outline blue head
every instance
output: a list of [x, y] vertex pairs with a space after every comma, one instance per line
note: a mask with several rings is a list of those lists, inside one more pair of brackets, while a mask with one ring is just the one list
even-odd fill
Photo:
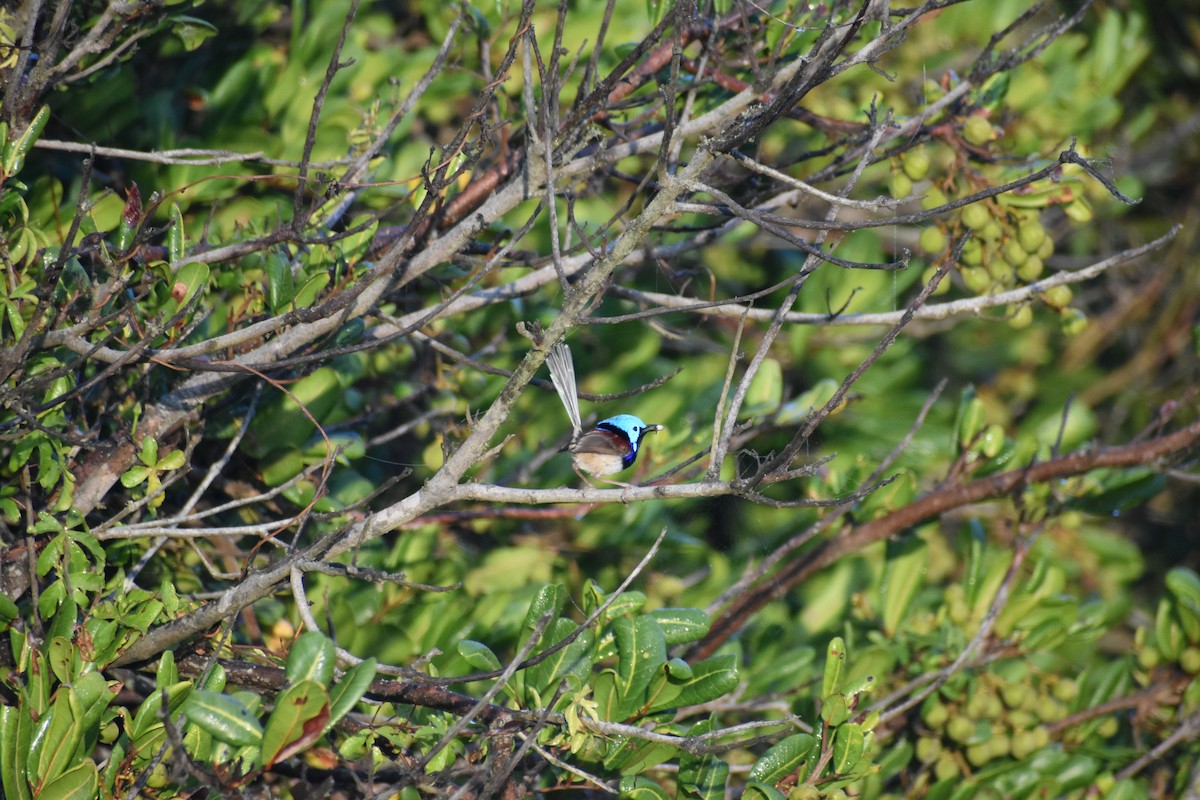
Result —
[[637, 453], [642, 436], [647, 432], [661, 430], [663, 426], [656, 424], [648, 424], [635, 415], [622, 414], [600, 421], [596, 426], [597, 428], [610, 431], [621, 436], [628, 442], [630, 449], [627, 466], [632, 463]]

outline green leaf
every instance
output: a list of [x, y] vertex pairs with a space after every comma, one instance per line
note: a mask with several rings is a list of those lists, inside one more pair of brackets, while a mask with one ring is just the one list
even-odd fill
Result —
[[846, 653], [846, 646], [844, 640], [840, 637], [834, 637], [829, 643], [827, 650], [827, 657], [824, 670], [821, 698], [826, 701], [832, 696], [841, 694], [844, 676]]
[[845, 696], [840, 693], [823, 698], [821, 708], [821, 718], [827, 726], [832, 727], [839, 726], [849, 718], [849, 711]]
[[3, 796], [12, 800], [31, 800], [32, 795], [29, 788], [27, 762], [25, 756], [28, 752], [32, 735], [33, 719], [28, 705], [14, 706], [0, 704], [0, 785], [3, 789]]
[[1178, 620], [1172, 604], [1168, 598], [1164, 597], [1160, 599], [1155, 620], [1155, 645], [1164, 658], [1173, 661], [1178, 659], [1180, 654], [1187, 643], [1183, 629]]
[[144, 466], [135, 465], [122, 474], [120, 481], [123, 487], [127, 488], [133, 488], [146, 481], [150, 473], [150, 469]]
[[[669, 744], [630, 737], [621, 742], [619, 747], [614, 748], [605, 756], [603, 764], [606, 770], [618, 772], [623, 775], [633, 775], [643, 772], [653, 766], [668, 761], [674, 757], [679, 749]], [[666, 732], [660, 728], [657, 732]]]
[[218, 35], [218, 29], [209, 22], [199, 18], [184, 15], [170, 17], [171, 32], [180, 39], [186, 51], [191, 52], [197, 50], [208, 38]]
[[[154, 730], [162, 730], [162, 724], [158, 717], [162, 706], [162, 690], [157, 690], [143, 701], [136, 712], [128, 730], [130, 738], [137, 749], [142, 750], [143, 741]], [[166, 689], [168, 712], [173, 716], [192, 691], [192, 681], [186, 680]]]
[[74, 677], [73, 662], [77, 654], [71, 641], [62, 636], [56, 636], [51, 639], [47, 648], [47, 659], [55, 676], [61, 684], [70, 684]]
[[14, 140], [9, 141], [3, 150], [3, 161], [4, 177], [13, 176], [21, 171], [26, 156], [42, 132], [50, 116], [50, 109], [48, 105], [43, 105], [37, 112], [26, 129]]
[[547, 615], [557, 616], [565, 604], [567, 597], [566, 589], [563, 584], [546, 584], [541, 587], [531, 602], [523, 623], [523, 629], [527, 632], [534, 630], [541, 618]]
[[282, 395], [272, 400], [255, 418], [249, 428], [256, 442], [251, 449], [260, 454], [291, 447], [297, 447], [306, 442], [315, 430], [309, 415], [319, 423], [326, 417], [339, 401], [342, 393], [342, 386], [337, 370], [326, 365], [288, 387], [291, 395]]
[[957, 440], [960, 448], [967, 449], [973, 442], [985, 424], [985, 408], [982, 400], [975, 396], [973, 387], [969, 387], [963, 391], [964, 402], [960, 408], [957, 426]]
[[333, 642], [323, 634], [317, 631], [308, 631], [299, 636], [292, 644], [285, 671], [288, 681], [293, 684], [308, 680], [315, 681], [328, 688], [332, 680], [336, 661], [336, 654]]
[[[698, 756], [685, 753], [680, 755], [679, 764], [677, 798], [691, 800], [724, 800], [729, 771], [728, 764], [711, 754]], [[688, 736], [698, 736], [711, 732], [715, 726], [712, 720], [707, 720], [694, 726], [688, 732]]]
[[658, 622], [668, 645], [674, 645], [697, 641], [709, 632], [711, 625], [711, 620], [708, 615], [699, 609], [691, 608], [661, 608], [648, 612], [650, 616]]
[[483, 671], [493, 671], [501, 669], [500, 661], [487, 646], [479, 642], [471, 640], [460, 640], [456, 646], [457, 652], [463, 657], [472, 668]]
[[782, 367], [777, 360], [768, 358], [763, 360], [758, 371], [754, 376], [746, 393], [744, 402], [739, 416], [743, 418], [767, 415], [776, 411], [782, 403], [783, 391]]
[[676, 706], [681, 707], [703, 704], [729, 693], [736, 688], [740, 680], [737, 655], [729, 653], [710, 657], [693, 666], [691, 678], [683, 683], [674, 701]]
[[99, 786], [99, 778], [96, 763], [89, 759], [84, 759], [81, 763], [65, 772], [44, 786], [38, 794], [38, 800], [90, 800], [96, 797]]
[[[548, 696], [556, 689], [559, 682], [568, 675], [577, 675], [582, 679], [591, 673], [593, 665], [591, 657], [593, 641], [593, 634], [589, 631], [584, 631], [571, 643], [532, 667], [526, 673], [527, 685], [544, 697]], [[576, 630], [576, 625], [569, 620], [559, 618], [551, 627], [546, 638], [548, 647], [561, 641]]]
[[72, 712], [67, 691], [60, 691], [47, 713], [40, 720], [35, 730], [29, 753], [28, 770], [35, 785], [46, 784], [68, 770], [72, 765], [75, 750], [82, 737], [82, 729]]
[[246, 705], [231, 695], [216, 692], [195, 690], [181, 707], [188, 720], [207, 732], [219, 741], [238, 747], [258, 745], [263, 737], [263, 727]]
[[206, 288], [210, 274], [209, 268], [205, 263], [191, 262], [184, 265], [177, 270], [173, 278], [172, 297], [176, 302], [166, 304], [165, 310], [168, 315], [172, 315], [179, 309], [190, 303], [196, 293]]
[[882, 620], [885, 634], [892, 637], [906, 617], [910, 604], [922, 585], [925, 572], [928, 568], [927, 544], [917, 536], [909, 536], [898, 542], [889, 542], [887, 561], [882, 590]]
[[838, 726], [833, 745], [833, 758], [831, 764], [835, 773], [839, 775], [845, 775], [855, 770], [862, 758], [865, 748], [865, 735], [861, 726], [855, 723], [850, 723]]
[[328, 730], [348, 713], [361, 699], [369, 689], [376, 675], [377, 659], [371, 658], [361, 662], [346, 672], [342, 679], [335, 683], [330, 692], [330, 714], [326, 729]]
[[158, 470], [163, 471], [168, 471], [178, 469], [184, 465], [185, 455], [183, 451], [179, 450], [172, 450], [158, 461], [157, 466]]
[[681, 682], [691, 681], [695, 674], [691, 665], [681, 658], [675, 657], [669, 659], [666, 664], [666, 671], [672, 681]]
[[295, 293], [292, 302], [295, 308], [301, 309], [310, 307], [315, 301], [318, 295], [330, 281], [329, 273], [322, 272], [313, 275], [307, 279]]
[[170, 263], [174, 264], [184, 258], [186, 243], [184, 221], [178, 203], [172, 203], [170, 211], [171, 224], [167, 232], [168, 258]]
[[152, 436], [145, 436], [142, 442], [139, 457], [143, 464], [149, 467], [156, 466], [158, 459], [158, 444], [156, 439]]
[[279, 696], [262, 735], [261, 754], [263, 767], [269, 767], [305, 749], [320, 738], [330, 717], [329, 697], [323, 685], [314, 680], [303, 680], [291, 686]]
[[742, 800], [787, 800], [786, 796], [774, 787], [766, 783], [755, 781], [751, 781], [745, 787], [742, 794]]
[[647, 602], [647, 598], [644, 593], [637, 591], [626, 591], [616, 598], [608, 608], [602, 618], [604, 622], [609, 622], [620, 617], [633, 617], [641, 612]]
[[95, 745], [101, 718], [116, 694], [116, 688], [110, 688], [107, 682], [99, 672], [92, 671], [83, 674], [75, 680], [68, 693], [68, 698], [74, 718], [79, 721], [83, 734], [81, 746], [75, 754], [76, 759], [82, 759], [90, 756]]
[[799, 733], [785, 738], [770, 748], [759, 757], [748, 775], [752, 781], [759, 781], [769, 784], [776, 784], [785, 777], [800, 770], [808, 756], [817, 745], [816, 737], [807, 733]]
[[645, 693], [656, 673], [666, 663], [666, 643], [661, 629], [656, 620], [648, 616], [640, 616], [633, 619], [623, 617], [613, 621], [613, 630], [618, 652], [618, 663], [617, 672], [619, 679], [620, 703], [620, 718], [627, 718], [640, 710], [646, 700]]
[[290, 302], [294, 294], [291, 265], [285, 255], [277, 253], [271, 253], [266, 258], [266, 275], [267, 279], [266, 294], [267, 303], [273, 311], [278, 312], [282, 307]]
[[669, 800], [669, 796], [656, 782], [644, 777], [631, 775], [622, 778], [619, 785], [619, 797], [623, 800]]

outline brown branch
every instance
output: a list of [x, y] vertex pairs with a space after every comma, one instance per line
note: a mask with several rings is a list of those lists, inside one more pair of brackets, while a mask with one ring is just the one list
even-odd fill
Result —
[[769, 582], [739, 597], [715, 620], [710, 633], [690, 650], [688, 660], [699, 660], [712, 655], [722, 644], [739, 631], [756, 612], [841, 558], [894, 535], [912, 526], [950, 511], [1011, 493], [1025, 484], [1043, 483], [1103, 468], [1126, 468], [1138, 466], [1163, 466], [1200, 445], [1200, 421], [1196, 421], [1179, 431], [1140, 443], [1099, 450], [1075, 452], [1059, 458], [938, 490], [885, 516], [847, 530], [835, 539], [828, 541], [791, 563]]

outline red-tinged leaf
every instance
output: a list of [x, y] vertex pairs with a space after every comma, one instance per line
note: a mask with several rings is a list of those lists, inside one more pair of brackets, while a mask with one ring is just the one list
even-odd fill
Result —
[[327, 692], [319, 682], [310, 679], [301, 681], [291, 686], [278, 697], [275, 708], [268, 720], [262, 739], [262, 758], [264, 767], [269, 767], [307, 748], [321, 736], [330, 715], [330, 706]]

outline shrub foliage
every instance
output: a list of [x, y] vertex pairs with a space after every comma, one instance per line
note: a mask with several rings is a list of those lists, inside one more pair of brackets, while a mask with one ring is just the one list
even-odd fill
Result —
[[[715, 0], [568, 2], [56, 3], [0, 9], [0, 536], [0, 774], [5, 798], [337, 793], [344, 796], [726, 798], [1152, 797], [1199, 791], [1200, 583], [1194, 564], [1196, 415], [1194, 242], [1181, 207], [1135, 169], [1143, 152], [1178, 166], [1160, 134], [1189, 124], [1170, 92], [1147, 93], [1160, 62], [1140, 8], [1050, 8], [1017, 0], [804, 3]], [[618, 485], [581, 482], [561, 451], [571, 432], [540, 365], [559, 340], [574, 347], [586, 423], [621, 412], [662, 424]]]

